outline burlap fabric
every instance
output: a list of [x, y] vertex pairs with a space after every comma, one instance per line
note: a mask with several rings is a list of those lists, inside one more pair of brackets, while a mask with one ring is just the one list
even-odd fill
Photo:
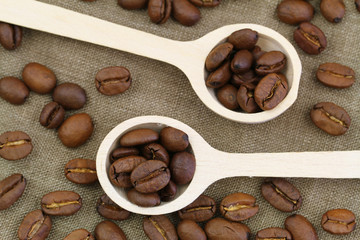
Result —
[[[53, 226], [48, 239], [59, 240], [75, 229], [84, 228], [93, 231], [96, 225], [104, 219], [95, 211], [96, 201], [103, 192], [99, 184], [83, 186], [69, 182], [64, 175], [64, 166], [70, 159], [77, 158], [95, 159], [98, 146], [107, 133], [120, 122], [133, 117], [144, 115], [164, 115], [180, 120], [194, 128], [216, 149], [231, 152], [268, 152], [342, 150], [358, 150], [360, 146], [360, 112], [359, 103], [360, 85], [358, 81], [351, 88], [340, 90], [325, 87], [316, 80], [315, 72], [319, 64], [326, 62], [336, 62], [352, 67], [360, 77], [359, 67], [360, 47], [358, 42], [360, 14], [356, 11], [353, 0], [346, 0], [346, 16], [340, 24], [332, 24], [326, 21], [319, 12], [319, 0], [310, 1], [316, 7], [316, 14], [312, 22], [324, 31], [328, 40], [328, 48], [318, 56], [309, 56], [296, 47], [302, 61], [303, 69], [298, 99], [293, 106], [278, 118], [266, 123], [254, 125], [239, 124], [225, 119], [212, 112], [198, 98], [184, 74], [176, 68], [168, 64], [94, 45], [27, 29], [21, 47], [11, 52], [0, 48], [0, 78], [7, 76], [21, 77], [22, 68], [29, 62], [39, 62], [51, 68], [58, 78], [58, 83], [73, 82], [82, 86], [87, 91], [88, 101], [82, 110], [66, 112], [68, 116], [81, 111], [91, 115], [96, 128], [89, 141], [84, 145], [75, 149], [69, 149], [62, 145], [55, 130], [48, 130], [40, 125], [38, 119], [43, 106], [51, 100], [51, 95], [40, 95], [33, 92], [23, 106], [13, 106], [0, 98], [0, 132], [19, 130], [27, 132], [33, 138], [34, 150], [26, 159], [11, 162], [0, 158], [0, 180], [14, 173], [22, 173], [28, 181], [24, 195], [10, 208], [0, 212], [0, 240], [17, 239], [17, 230], [26, 213], [40, 208], [40, 199], [46, 193], [57, 190], [70, 190], [78, 192], [82, 196], [84, 205], [77, 214], [67, 217], [53, 217]], [[185, 27], [170, 19], [166, 24], [158, 25], [151, 23], [145, 10], [128, 11], [119, 7], [116, 0], [99, 0], [91, 3], [78, 0], [41, 0], [60, 6], [164, 37], [179, 40], [193, 40], [223, 25], [238, 23], [255, 23], [264, 25], [278, 31], [294, 44], [292, 36], [295, 27], [280, 22], [274, 12], [279, 1], [269, 0], [224, 0], [219, 7], [212, 9], [201, 9], [202, 18], [198, 24], [192, 27]], [[322, 214], [332, 208], [348, 208], [360, 218], [360, 180], [289, 179], [303, 194], [303, 206], [296, 212], [307, 217], [313, 223], [321, 240], [360, 239], [360, 229], [347, 236], [333, 236], [323, 230], [320, 225]], [[255, 196], [260, 207], [259, 214], [244, 222], [252, 229], [252, 240], [258, 230], [268, 227], [283, 227], [285, 218], [290, 215], [274, 209], [261, 197], [260, 188], [262, 178], [239, 178], [222, 179], [206, 189], [206, 194], [214, 198], [218, 204], [225, 195], [235, 192], [245, 192]], [[309, 117], [310, 108], [319, 101], [331, 101], [345, 108], [352, 118], [351, 127], [345, 135], [337, 137], [330, 136], [314, 126]], [[126, 66], [132, 72], [133, 84], [129, 90], [122, 95], [110, 97], [102, 95], [95, 89], [94, 76], [99, 69], [115, 65]], [[134, 214], [128, 220], [116, 223], [124, 230], [129, 240], [146, 239], [142, 229], [142, 216]], [[178, 221], [176, 214], [169, 214], [175, 225]]]

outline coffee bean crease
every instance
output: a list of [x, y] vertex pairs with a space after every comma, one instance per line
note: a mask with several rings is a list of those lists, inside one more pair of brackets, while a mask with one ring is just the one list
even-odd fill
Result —
[[49, 209], [61, 208], [59, 207], [75, 204], [80, 204], [80, 202], [78, 201], [68, 201], [70, 202], [66, 202], [60, 203], [62, 202], [58, 203], [56, 202], [49, 204], [43, 204], [43, 207]]
[[318, 109], [324, 113], [329, 119], [337, 123], [338, 123], [346, 128], [348, 128], [347, 124], [343, 121], [339, 119], [334, 116], [333, 117], [330, 113], [326, 112], [324, 108], [322, 107], [320, 108], [315, 108], [313, 109]]
[[41, 227], [45, 220], [45, 217], [44, 217], [40, 220], [35, 222], [32, 226], [28, 234], [28, 240], [31, 240], [36, 234]]
[[328, 73], [336, 77], [343, 78], [353, 79], [355, 77], [352, 75], [343, 75], [332, 71], [321, 69], [318, 70], [321, 72], [323, 72]]
[[77, 168], [73, 169], [68, 169], [66, 170], [68, 174], [69, 173], [96, 173], [96, 171], [94, 170], [89, 169], [85, 168]]
[[318, 37], [319, 36], [313, 35], [302, 30], [300, 30], [302, 34], [303, 34], [305, 38], [315, 45], [321, 48], [321, 47], [320, 41]]
[[166, 234], [165, 230], [160, 227], [158, 223], [151, 218], [149, 218], [150, 221], [157, 230], [161, 235], [162, 236], [164, 240], [167, 240]]
[[162, 167], [159, 169], [157, 169], [146, 176], [136, 181], [134, 181], [134, 184], [135, 186], [142, 183], [149, 181], [151, 179], [155, 178], [160, 175], [164, 172], [166, 172], [167, 168], [166, 167]]
[[282, 191], [273, 184], [271, 182], [271, 185], [275, 191], [287, 200], [291, 202], [296, 206], [298, 202], [298, 200], [294, 200], [290, 198], [287, 194]]
[[6, 142], [4, 144], [0, 145], [0, 149], [1, 149], [5, 147], [17, 146], [30, 143], [30, 140], [26, 139], [25, 140], [11, 141], [13, 142], [6, 140]]

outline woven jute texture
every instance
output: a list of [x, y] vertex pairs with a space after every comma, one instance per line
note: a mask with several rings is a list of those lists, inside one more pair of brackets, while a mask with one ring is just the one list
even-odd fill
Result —
[[[51, 101], [51, 95], [40, 95], [32, 92], [24, 105], [14, 106], [0, 98], [0, 132], [19, 130], [27, 132], [33, 139], [34, 151], [25, 159], [14, 161], [0, 160], [0, 180], [14, 173], [22, 173], [28, 181], [24, 195], [10, 208], [0, 212], [0, 240], [17, 239], [17, 230], [27, 212], [40, 208], [40, 199], [44, 194], [58, 190], [70, 190], [79, 193], [83, 200], [83, 208], [73, 216], [63, 217], [52, 217], [53, 225], [48, 239], [60, 240], [73, 230], [83, 228], [93, 232], [97, 224], [105, 219], [96, 212], [95, 203], [103, 191], [98, 183], [89, 186], [77, 185], [67, 180], [64, 175], [64, 166], [70, 160], [76, 158], [95, 159], [98, 148], [102, 140], [111, 129], [123, 121], [140, 115], [162, 115], [177, 119], [196, 129], [212, 147], [229, 152], [278, 152], [352, 150], [360, 150], [360, 109], [359, 105], [360, 85], [358, 81], [350, 88], [339, 90], [326, 87], [316, 80], [315, 73], [319, 64], [326, 62], [337, 62], [350, 67], [360, 76], [359, 68], [360, 50], [359, 44], [360, 18], [352, 0], [345, 0], [347, 14], [340, 24], [328, 23], [321, 14], [319, 7], [320, 0], [314, 0], [310, 3], [315, 7], [316, 13], [312, 22], [324, 31], [328, 40], [328, 48], [318, 56], [310, 56], [295, 46], [303, 65], [302, 74], [298, 98], [292, 107], [276, 119], [262, 124], [250, 125], [233, 122], [225, 119], [208, 109], [197, 97], [185, 75], [175, 67], [161, 62], [99, 46], [28, 29], [24, 29], [23, 43], [16, 51], [7, 51], [0, 47], [0, 78], [7, 76], [21, 77], [22, 68], [29, 62], [38, 62], [47, 66], [55, 72], [59, 83], [74, 82], [86, 89], [88, 100], [84, 108], [76, 111], [68, 111], [67, 116], [81, 112], [91, 114], [95, 127], [94, 133], [85, 145], [72, 150], [62, 145], [55, 130], [49, 130], [41, 126], [38, 119], [43, 106]], [[146, 10], [128, 11], [118, 6], [116, 0], [98, 0], [94, 2], [85, 2], [78, 0], [41, 0], [46, 2], [160, 36], [177, 40], [191, 40], [196, 39], [215, 29], [228, 24], [241, 23], [256, 23], [272, 28], [284, 36], [294, 45], [293, 34], [295, 27], [281, 22], [277, 18], [275, 11], [279, 1], [271, 0], [224, 0], [217, 8], [201, 8], [202, 20], [193, 27], [184, 27], [172, 19], [160, 26], [150, 22]], [[322, 230], [320, 223], [323, 213], [333, 208], [347, 208], [360, 217], [360, 179], [343, 180], [291, 178], [287, 179], [299, 189], [303, 197], [303, 206], [296, 212], [307, 217], [317, 230], [320, 240], [360, 239], [360, 228], [346, 236], [334, 236]], [[244, 222], [251, 228], [253, 240], [257, 231], [269, 227], [283, 227], [285, 218], [291, 214], [277, 211], [261, 197], [260, 188], [263, 178], [238, 177], [221, 180], [211, 185], [205, 192], [219, 203], [223, 197], [234, 192], [244, 192], [255, 196], [260, 207], [259, 213]], [[345, 135], [336, 137], [331, 136], [318, 129], [311, 121], [309, 112], [314, 103], [330, 101], [344, 107], [352, 119], [351, 127]], [[95, 89], [94, 76], [99, 69], [109, 66], [125, 66], [131, 71], [133, 83], [130, 89], [122, 95], [109, 97], [101, 94]], [[143, 216], [132, 214], [128, 220], [116, 222], [124, 231], [129, 240], [147, 239], [142, 229]], [[171, 213], [170, 217], [174, 224], [178, 223], [177, 213]], [[227, 161], [223, 159], [224, 166]]]

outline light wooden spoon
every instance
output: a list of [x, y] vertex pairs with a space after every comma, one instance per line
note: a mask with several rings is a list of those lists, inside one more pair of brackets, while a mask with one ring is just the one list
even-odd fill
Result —
[[[169, 63], [179, 68], [185, 73], [197, 95], [205, 105], [216, 113], [226, 118], [237, 122], [248, 123], [259, 123], [268, 121], [280, 115], [292, 105], [297, 97], [301, 71], [301, 62], [293, 46], [281, 35], [275, 31], [266, 27], [254, 24], [240, 24], [228, 25], [215, 30], [196, 40], [184, 42], [167, 39], [127, 27], [119, 25], [52, 5], [47, 4], [32, 0], [0, 0], [0, 21], [11, 23], [22, 26], [91, 43], [120, 50]], [[259, 33], [258, 45], [264, 50], [280, 50], [287, 56], [287, 66], [284, 72], [287, 78], [290, 90], [287, 96], [275, 109], [253, 114], [231, 111], [222, 106], [217, 100], [213, 89], [209, 89], [204, 85], [207, 74], [204, 67], [206, 57], [213, 47], [222, 42], [233, 32], [245, 28], [251, 28]]]
[[[195, 200], [209, 185], [218, 180], [224, 178], [237, 176], [268, 177], [296, 177], [319, 178], [360, 178], [360, 151], [309, 152], [267, 153], [229, 153], [220, 151], [213, 148], [192, 128], [181, 122], [171, 118], [156, 116], [143, 116], [130, 119], [123, 122], [117, 126], [105, 137], [98, 150], [96, 161], [97, 174], [101, 185], [106, 194], [115, 202], [120, 206], [132, 212], [145, 215], [153, 215], [164, 214], [176, 211], [186, 206]], [[122, 135], [131, 130], [139, 128], [149, 128], [159, 131], [166, 126], [171, 126], [179, 129], [188, 134], [191, 146], [196, 159], [196, 169], [195, 174], [190, 184], [178, 187], [178, 193], [173, 201], [154, 207], [147, 208], [138, 206], [128, 201], [125, 190], [112, 185], [109, 179], [108, 172], [110, 165], [110, 154], [119, 144], [119, 140]]]

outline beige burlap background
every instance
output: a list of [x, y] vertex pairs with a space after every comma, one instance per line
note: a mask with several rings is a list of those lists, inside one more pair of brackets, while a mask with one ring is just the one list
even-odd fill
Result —
[[[196, 95], [184, 74], [176, 68], [170, 65], [130, 54], [37, 31], [25, 29], [22, 46], [12, 53], [0, 47], [0, 78], [7, 76], [21, 77], [22, 68], [29, 62], [39, 62], [51, 68], [58, 78], [58, 83], [73, 82], [82, 86], [87, 91], [88, 101], [82, 110], [67, 112], [67, 116], [79, 112], [85, 112], [91, 115], [95, 125], [95, 130], [88, 143], [74, 150], [62, 146], [55, 130], [47, 130], [39, 124], [38, 119], [43, 106], [51, 100], [51, 95], [40, 95], [33, 92], [23, 106], [13, 106], [0, 98], [0, 133], [13, 130], [23, 130], [33, 138], [34, 150], [26, 159], [12, 162], [0, 159], [0, 180], [14, 173], [22, 173], [28, 181], [24, 195], [10, 208], [0, 212], [0, 240], [17, 239], [18, 226], [27, 213], [40, 207], [40, 199], [46, 193], [57, 190], [70, 190], [78, 192], [83, 198], [83, 207], [77, 214], [67, 217], [53, 217], [53, 226], [48, 239], [60, 240], [73, 230], [83, 228], [93, 231], [96, 225], [104, 219], [95, 211], [96, 201], [103, 192], [99, 184], [84, 186], [73, 184], [66, 179], [63, 172], [64, 164], [74, 158], [84, 158], [95, 159], [98, 146], [107, 133], [120, 122], [136, 116], [147, 115], [164, 115], [180, 120], [194, 128], [215, 148], [230, 152], [272, 152], [295, 151], [360, 150], [360, 109], [359, 105], [360, 85], [358, 81], [349, 89], [337, 90], [323, 86], [315, 79], [315, 72], [319, 64], [326, 62], [337, 62], [353, 68], [360, 77], [359, 67], [360, 49], [359, 45], [360, 15], [355, 9], [353, 0], [346, 0], [346, 16], [340, 24], [332, 24], [326, 21], [319, 12], [319, 0], [314, 0], [310, 3], [315, 6], [316, 14], [312, 22], [324, 31], [328, 40], [328, 48], [318, 56], [309, 56], [296, 47], [302, 61], [303, 69], [298, 99], [292, 107], [277, 119], [263, 124], [253, 125], [241, 124], [226, 120], [205, 107]], [[184, 27], [171, 19], [161, 26], [151, 23], [145, 10], [128, 11], [119, 7], [116, 0], [98, 0], [94, 2], [83, 2], [79, 0], [41, 0], [57, 5], [161, 36], [178, 40], [193, 40], [223, 25], [238, 23], [255, 23], [264, 25], [278, 31], [294, 44], [292, 37], [295, 27], [280, 22], [274, 12], [279, 1], [271, 0], [224, 0], [219, 7], [212, 9], [201, 9], [202, 18], [198, 24], [192, 27]], [[307, 217], [313, 223], [321, 240], [360, 239], [360, 228], [347, 236], [333, 236], [321, 229], [320, 222], [323, 213], [332, 208], [348, 208], [360, 218], [360, 180], [289, 179], [303, 194], [303, 206], [296, 212]], [[262, 197], [260, 191], [261, 178], [232, 178], [219, 181], [207, 188], [206, 193], [220, 203], [221, 199], [228, 194], [239, 191], [254, 195], [260, 207], [259, 213], [245, 222], [252, 231], [252, 240], [258, 230], [268, 227], [283, 227], [285, 218], [290, 215], [274, 209]], [[330, 136], [314, 126], [309, 118], [309, 109], [319, 101], [331, 101], [345, 108], [352, 118], [351, 127], [345, 135], [337, 137]], [[133, 84], [127, 92], [118, 96], [108, 97], [97, 92], [94, 85], [94, 76], [99, 69], [115, 65], [126, 66], [132, 72]], [[131, 240], [146, 239], [142, 229], [142, 216], [134, 214], [128, 220], [117, 223]], [[176, 214], [169, 214], [174, 223], [178, 222]]]

